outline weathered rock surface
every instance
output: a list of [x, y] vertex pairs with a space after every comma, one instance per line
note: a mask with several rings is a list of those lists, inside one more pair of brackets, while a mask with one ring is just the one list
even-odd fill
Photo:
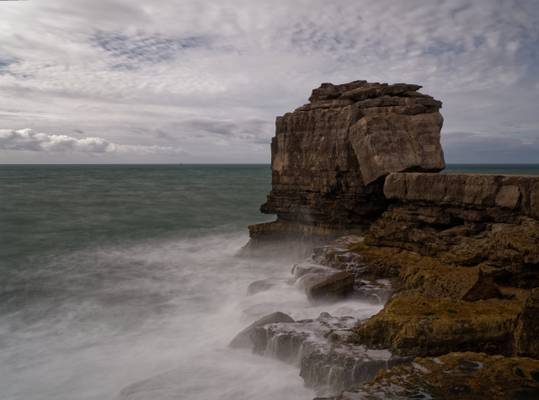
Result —
[[440, 142], [440, 131], [443, 119], [439, 111], [442, 103], [418, 92], [419, 85], [397, 84], [393, 85], [356, 81], [347, 84], [337, 85], [326, 83], [311, 93], [310, 103], [280, 117], [276, 120], [276, 134], [272, 141], [272, 190], [261, 209], [264, 213], [277, 214], [277, 223], [250, 226], [250, 234], [254, 240], [275, 236], [276, 232], [303, 234], [316, 233], [324, 235], [339, 230], [366, 225], [378, 216], [386, 208], [386, 200], [383, 194], [383, 181], [379, 179], [392, 172], [405, 171], [439, 171], [445, 167]]
[[283, 322], [294, 322], [294, 320], [288, 315], [281, 312], [275, 312], [265, 316], [254, 322], [236, 335], [232, 341], [230, 342], [229, 346], [233, 348], [240, 348], [251, 347], [252, 343], [251, 336], [258, 326], [262, 326], [267, 324]]
[[304, 288], [308, 298], [314, 301], [339, 299], [350, 295], [354, 289], [354, 279], [353, 275], [345, 271], [336, 271], [329, 274], [311, 273], [306, 274], [300, 279], [300, 283]]
[[349, 296], [376, 304], [384, 303], [388, 299], [392, 292], [391, 280], [381, 279], [370, 269], [370, 265], [364, 261], [363, 257], [351, 249], [363, 242], [363, 237], [352, 235], [347, 235], [325, 245], [314, 248], [310, 261], [294, 264], [292, 271], [296, 285], [304, 289], [311, 300], [335, 300]]
[[520, 356], [531, 357], [539, 359], [539, 289], [537, 288], [531, 291], [523, 309], [519, 316], [515, 331], [515, 354]]
[[[463, 174], [395, 173], [389, 175], [385, 181], [384, 190], [385, 196], [389, 199], [394, 199], [404, 203], [431, 204], [448, 207], [447, 216], [479, 222], [487, 220], [499, 222], [513, 222], [516, 216], [526, 216], [539, 218], [539, 177], [526, 176]], [[461, 213], [464, 209], [468, 213]]]
[[381, 312], [355, 328], [357, 342], [372, 348], [387, 348], [398, 355], [439, 355], [454, 351], [474, 351], [479, 349], [487, 353], [509, 355], [513, 354], [513, 331], [523, 303], [518, 299], [508, 300], [493, 299], [469, 302], [444, 298], [432, 298], [406, 291], [393, 297]]
[[539, 398], [539, 361], [527, 358], [515, 357], [490, 356], [481, 353], [464, 352], [466, 353], [452, 353], [436, 358], [416, 358], [413, 363], [400, 365], [380, 373], [373, 381], [362, 385], [355, 390], [343, 393], [333, 400], [380, 400], [391, 399], [395, 400], [418, 399], [451, 400], [455, 399], [466, 400], [486, 399], [493, 400], [522, 400]]
[[380, 369], [402, 362], [404, 359], [392, 356], [388, 350], [370, 350], [362, 346], [357, 346], [348, 342], [352, 327], [357, 323], [357, 319], [350, 317], [333, 317], [327, 313], [323, 313], [316, 319], [311, 319], [292, 322], [265, 324], [257, 327], [251, 335], [253, 349], [255, 353], [274, 357], [283, 361], [299, 365], [300, 373], [307, 386], [315, 388], [320, 393], [328, 392], [332, 393], [349, 388], [374, 377]]
[[409, 173], [403, 174], [396, 173], [388, 176], [384, 188], [385, 194], [395, 202], [370, 228], [365, 237], [365, 243], [370, 246], [399, 248], [434, 258], [447, 266], [479, 267], [485, 277], [492, 277], [497, 284], [525, 288], [539, 287], [539, 222], [536, 218], [539, 213], [539, 178], [513, 176]]

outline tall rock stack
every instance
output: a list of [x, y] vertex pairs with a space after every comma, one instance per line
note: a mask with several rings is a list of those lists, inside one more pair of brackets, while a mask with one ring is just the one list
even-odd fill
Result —
[[298, 235], [331, 234], [343, 229], [366, 226], [386, 209], [387, 201], [383, 193], [384, 177], [393, 172], [413, 171], [434, 172], [442, 170], [445, 166], [440, 140], [440, 132], [443, 122], [440, 112], [441, 102], [418, 92], [421, 86], [401, 83], [391, 85], [356, 81], [345, 84], [337, 85], [326, 83], [313, 90], [308, 104], [276, 119], [276, 134], [272, 141], [272, 189], [265, 204], [261, 207], [262, 213], [277, 214], [277, 222], [254, 225], [249, 228], [252, 239], [260, 239], [287, 234]]

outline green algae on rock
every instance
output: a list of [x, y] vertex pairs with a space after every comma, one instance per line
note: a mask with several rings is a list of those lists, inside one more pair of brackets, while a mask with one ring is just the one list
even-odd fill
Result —
[[463, 352], [456, 352], [433, 358], [416, 358], [412, 363], [399, 365], [388, 370], [380, 372], [374, 380], [361, 386], [356, 390], [344, 393], [333, 399], [340, 400], [380, 400], [384, 399], [402, 400], [406, 399], [465, 400], [487, 399], [492, 400], [522, 400], [539, 398], [539, 361], [534, 359], [517, 357], [490, 356], [483, 353]]

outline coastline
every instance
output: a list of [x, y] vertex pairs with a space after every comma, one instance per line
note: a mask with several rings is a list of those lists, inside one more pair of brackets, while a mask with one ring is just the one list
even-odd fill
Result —
[[[371, 83], [358, 81], [341, 85], [323, 84], [312, 92], [310, 103], [277, 119], [277, 131], [272, 143], [272, 189], [261, 212], [278, 215], [276, 221], [249, 227], [252, 250], [278, 240], [316, 238], [323, 246], [315, 246], [311, 258], [293, 267], [294, 280], [310, 300], [330, 302], [342, 297], [377, 298], [385, 307], [376, 315], [360, 321], [323, 313], [315, 320], [260, 320], [242, 333], [255, 353], [266, 354], [300, 365], [300, 376], [322, 396], [333, 399], [431, 398], [436, 399], [463, 398], [515, 399], [539, 397], [539, 324], [536, 319], [539, 303], [539, 176], [510, 174], [443, 172], [445, 165], [440, 144], [441, 102], [418, 92], [419, 85]], [[354, 236], [341, 236], [346, 230]]]

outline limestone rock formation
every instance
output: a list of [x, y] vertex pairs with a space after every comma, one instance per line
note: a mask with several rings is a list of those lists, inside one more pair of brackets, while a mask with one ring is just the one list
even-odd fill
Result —
[[539, 177], [452, 174], [394, 173], [385, 178], [384, 193], [391, 202], [387, 211], [371, 225], [363, 240], [349, 246], [372, 270], [395, 280], [396, 293], [381, 312], [355, 327], [355, 342], [373, 348], [390, 349], [393, 354], [412, 356], [433, 356], [458, 351], [474, 351], [497, 355], [539, 357], [537, 338], [539, 331], [537, 315], [539, 294], [539, 242], [538, 199]]
[[439, 171], [445, 167], [440, 141], [440, 130], [444, 119], [439, 112], [441, 102], [418, 92], [419, 85], [369, 83], [365, 81], [356, 81], [340, 85], [325, 83], [313, 91], [308, 104], [276, 119], [276, 134], [272, 141], [272, 190], [261, 209], [264, 213], [277, 214], [277, 224], [267, 224], [250, 227], [251, 237], [257, 239], [273, 235], [279, 231], [301, 233], [304, 227], [311, 233], [329, 233], [337, 229], [366, 225], [380, 214], [387, 206], [383, 192], [383, 177], [392, 172], [405, 171]]
[[370, 228], [365, 238], [365, 244], [380, 247], [391, 247], [414, 252], [424, 256], [429, 256], [446, 265], [461, 267], [479, 267], [486, 277], [492, 277], [497, 284], [525, 288], [539, 287], [539, 177], [451, 174], [397, 173], [387, 176], [383, 192], [394, 204]]

